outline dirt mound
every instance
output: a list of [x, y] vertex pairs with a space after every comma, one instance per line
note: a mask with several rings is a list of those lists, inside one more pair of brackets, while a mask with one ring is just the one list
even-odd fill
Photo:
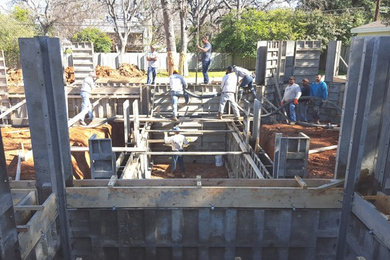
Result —
[[142, 77], [144, 76], [144, 72], [141, 71], [136, 65], [123, 63], [124, 64], [121, 64], [118, 70], [119, 70], [120, 75], [128, 77]]
[[20, 69], [8, 69], [7, 72], [7, 77], [8, 83], [15, 83], [13, 84], [23, 83], [23, 77], [22, 70]]
[[[7, 167], [9, 177], [15, 178], [19, 152], [23, 143], [25, 154], [32, 149], [29, 128], [18, 128], [6, 127], [1, 129], [2, 136]], [[84, 147], [88, 146], [88, 140], [93, 134], [97, 134], [97, 138], [111, 138], [112, 129], [110, 125], [105, 125], [95, 128], [75, 127], [69, 128], [70, 146], [79, 146]], [[72, 157], [73, 175], [75, 179], [79, 179], [90, 178], [90, 161], [88, 152], [72, 152]], [[21, 166], [21, 180], [35, 179], [34, 163], [31, 154], [27, 161], [22, 161]]]
[[112, 78], [116, 78], [120, 76], [120, 74], [117, 70], [110, 68], [112, 67], [106, 66], [101, 66], [97, 65], [95, 69], [97, 78], [105, 78], [109, 77]]
[[64, 71], [65, 75], [66, 84], [70, 84], [74, 83], [75, 79], [74, 71], [74, 67], [72, 66], [70, 66], [64, 69], [66, 70]]

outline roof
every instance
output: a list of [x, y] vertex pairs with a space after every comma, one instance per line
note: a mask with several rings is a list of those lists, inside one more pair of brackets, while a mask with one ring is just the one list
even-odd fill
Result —
[[354, 33], [361, 34], [359, 33], [364, 33], [383, 32], [390, 32], [390, 26], [388, 26], [384, 24], [380, 21], [376, 21], [371, 23], [363, 25], [358, 27], [352, 28], [351, 32]]

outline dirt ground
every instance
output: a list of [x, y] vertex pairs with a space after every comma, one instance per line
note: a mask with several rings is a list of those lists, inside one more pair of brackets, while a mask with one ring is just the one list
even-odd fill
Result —
[[[18, 155], [23, 143], [24, 152], [26, 160], [21, 162], [21, 179], [24, 180], [35, 179], [34, 172], [34, 164], [31, 151], [32, 148], [29, 128], [20, 128], [6, 127], [1, 129], [2, 136], [7, 166], [8, 174], [9, 177], [15, 178], [18, 160]], [[76, 146], [87, 147], [89, 137], [96, 133], [98, 138], [111, 138], [112, 129], [110, 125], [105, 125], [95, 128], [73, 127], [69, 129], [70, 146]], [[73, 175], [75, 179], [79, 179], [90, 178], [90, 165], [88, 152], [72, 152]]]
[[[260, 145], [270, 156], [273, 160], [275, 136], [275, 133], [281, 133], [285, 136], [298, 136], [299, 132], [302, 132], [310, 137], [310, 149], [319, 148], [338, 144], [339, 130], [325, 129], [318, 127], [305, 127], [298, 125], [275, 124], [271, 125], [261, 125]], [[337, 149], [309, 155], [308, 170], [308, 178], [333, 178], [334, 173]]]
[[196, 178], [197, 175], [199, 175], [203, 178], [228, 178], [228, 172], [224, 166], [218, 167], [213, 164], [188, 163], [184, 165], [185, 168], [185, 174], [182, 175], [180, 172], [172, 173], [170, 164], [157, 164], [153, 166], [152, 173], [152, 178], [156, 179], [175, 178]]

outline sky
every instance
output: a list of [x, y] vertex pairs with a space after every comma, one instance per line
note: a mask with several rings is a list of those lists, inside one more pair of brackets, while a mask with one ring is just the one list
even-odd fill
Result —
[[12, 0], [0, 0], [0, 13], [9, 12], [11, 8], [12, 4]]

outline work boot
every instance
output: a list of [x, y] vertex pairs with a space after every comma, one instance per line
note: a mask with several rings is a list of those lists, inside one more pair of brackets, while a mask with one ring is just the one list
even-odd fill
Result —
[[218, 113], [217, 115], [217, 119], [222, 119], [222, 113]]

